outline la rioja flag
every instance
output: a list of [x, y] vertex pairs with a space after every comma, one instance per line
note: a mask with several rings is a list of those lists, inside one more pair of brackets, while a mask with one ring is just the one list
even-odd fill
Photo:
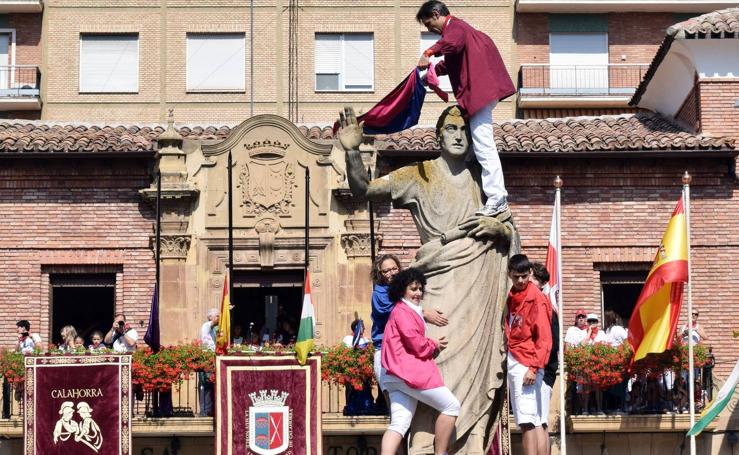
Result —
[[314, 315], [314, 309], [311, 297], [309, 270], [306, 270], [305, 279], [303, 304], [301, 314], [301, 318], [295, 348], [298, 360], [301, 365], [304, 365], [308, 356], [314, 345], [315, 324]]
[[561, 246], [559, 245], [560, 233], [559, 218], [558, 214], [560, 209], [559, 197], [556, 197], [553, 211], [545, 266], [550, 275], [549, 281], [544, 286], [542, 290], [544, 294], [548, 296], [550, 300], [554, 310], [558, 312], [558, 296], [560, 288], [561, 272]]

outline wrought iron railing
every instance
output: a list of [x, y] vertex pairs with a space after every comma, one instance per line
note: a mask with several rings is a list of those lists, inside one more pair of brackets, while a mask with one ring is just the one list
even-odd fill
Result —
[[636, 64], [575, 65], [523, 64], [519, 72], [519, 96], [624, 96], [633, 94], [648, 69], [648, 65]]
[[40, 96], [41, 74], [38, 66], [26, 65], [9, 65], [7, 66], [0, 66], [0, 98], [36, 98]]

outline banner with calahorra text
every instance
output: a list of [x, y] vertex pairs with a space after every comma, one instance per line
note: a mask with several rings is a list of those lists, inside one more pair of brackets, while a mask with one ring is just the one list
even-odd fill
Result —
[[24, 415], [24, 455], [129, 455], [131, 446], [131, 355], [85, 355], [79, 356], [30, 356], [25, 358]]
[[321, 432], [321, 399], [320, 356], [309, 357], [304, 365], [300, 365], [293, 356], [216, 356], [216, 455], [280, 455], [322, 455]]

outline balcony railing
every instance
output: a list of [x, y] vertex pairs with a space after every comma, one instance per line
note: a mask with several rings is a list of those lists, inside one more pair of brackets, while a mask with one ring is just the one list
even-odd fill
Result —
[[38, 66], [26, 65], [12, 65], [8, 66], [0, 66], [0, 98], [4, 99], [13, 98], [38, 98], [40, 94], [41, 74]]
[[634, 64], [584, 65], [569, 65], [523, 64], [519, 73], [519, 93], [520, 97], [536, 96], [629, 96], [633, 93], [648, 69], [648, 65]]

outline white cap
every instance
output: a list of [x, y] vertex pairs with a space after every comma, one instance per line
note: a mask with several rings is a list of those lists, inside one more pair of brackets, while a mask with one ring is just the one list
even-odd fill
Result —
[[599, 316], [594, 313], [590, 313], [586, 315], [586, 320], [599, 320]]

